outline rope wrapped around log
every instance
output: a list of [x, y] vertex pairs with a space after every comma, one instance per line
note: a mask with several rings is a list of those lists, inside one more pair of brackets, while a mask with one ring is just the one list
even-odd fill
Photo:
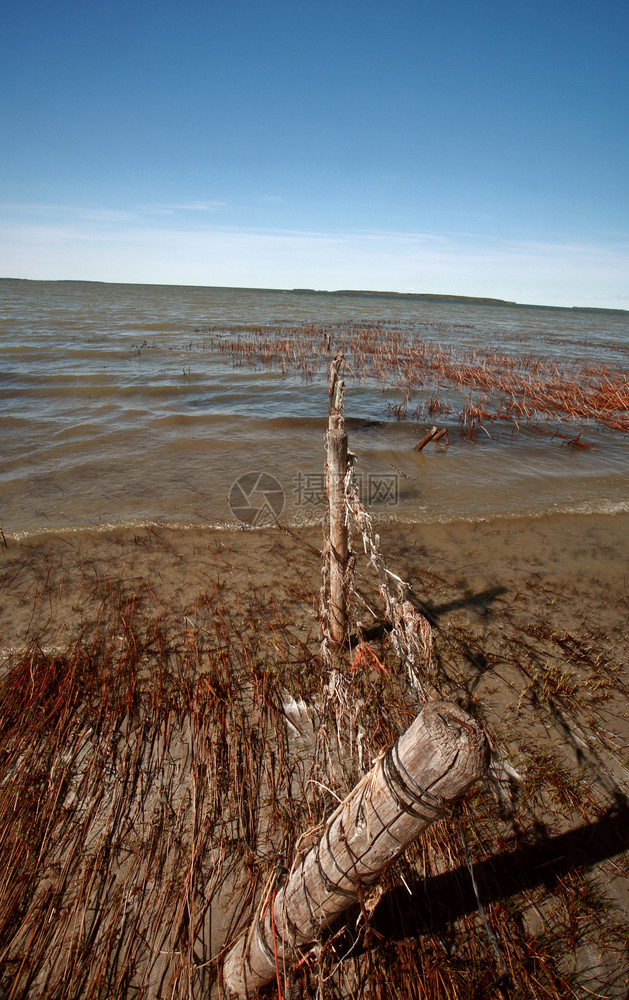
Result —
[[460, 708], [445, 702], [428, 703], [407, 731], [396, 742], [390, 750], [377, 759], [372, 770], [356, 786], [330, 817], [319, 841], [299, 863], [260, 914], [253, 927], [236, 942], [224, 961], [223, 980], [227, 996], [245, 997], [252, 994], [276, 975], [276, 967], [289, 968], [305, 949], [320, 938], [323, 930], [342, 912], [358, 899], [360, 887], [374, 884], [382, 873], [429, 825], [446, 814], [453, 803], [488, 770], [489, 748], [482, 728]]

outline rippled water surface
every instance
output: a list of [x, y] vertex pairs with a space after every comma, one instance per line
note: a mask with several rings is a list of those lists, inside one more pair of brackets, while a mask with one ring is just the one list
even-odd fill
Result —
[[[554, 356], [561, 361], [580, 360], [629, 372], [629, 313], [527, 307], [398, 296], [4, 280], [0, 280], [0, 524], [6, 535], [75, 527], [156, 522], [183, 525], [234, 525], [232, 484], [244, 475], [245, 488], [256, 488], [255, 474], [273, 476], [280, 488], [272, 498], [289, 524], [319, 518], [324, 435], [328, 402], [326, 384], [235, 359], [225, 346], [237, 330], [258, 325], [326, 325], [334, 336], [334, 324], [363, 323], [404, 324], [427, 342], [471, 350], [492, 347], [502, 353]], [[346, 403], [351, 449], [356, 453], [363, 491], [371, 499], [376, 517], [412, 521], [544, 514], [553, 511], [627, 511], [627, 437], [597, 425], [500, 428], [474, 442], [461, 437], [454, 414], [439, 419], [449, 430], [450, 447], [412, 450], [428, 422], [392, 421], [387, 404], [399, 402], [400, 394], [372, 382], [348, 382]], [[426, 385], [411, 403], [421, 405], [435, 389], [455, 404], [457, 389]], [[555, 431], [581, 433], [591, 448], [568, 448]]]

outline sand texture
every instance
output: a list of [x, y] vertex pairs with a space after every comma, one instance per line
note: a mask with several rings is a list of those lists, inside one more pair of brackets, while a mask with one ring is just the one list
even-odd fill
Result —
[[[0, 546], [0, 949], [0, 998], [220, 997], [224, 952], [249, 923], [266, 891], [311, 847], [325, 817], [412, 721], [419, 707], [395, 653], [378, 586], [357, 538], [352, 648], [332, 675], [319, 654], [320, 532], [175, 530], [151, 528], [34, 536]], [[518, 998], [627, 996], [629, 884], [628, 562], [629, 514], [386, 526], [380, 539], [389, 567], [411, 585], [406, 596], [431, 625], [420, 672], [427, 691], [461, 706], [483, 724], [495, 755], [490, 779], [476, 784], [449, 816], [430, 827], [338, 926], [332, 927], [294, 970], [277, 970], [284, 997]]]

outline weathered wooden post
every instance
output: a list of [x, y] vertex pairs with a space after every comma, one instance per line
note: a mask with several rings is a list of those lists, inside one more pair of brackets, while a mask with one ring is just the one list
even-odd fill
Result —
[[347, 587], [346, 574], [349, 557], [348, 529], [344, 485], [347, 473], [348, 453], [347, 435], [344, 428], [343, 405], [344, 382], [341, 376], [343, 356], [338, 352], [331, 365], [329, 420], [327, 435], [327, 470], [326, 477], [329, 517], [329, 536], [326, 547], [328, 562], [329, 595], [328, 610], [328, 624], [331, 641], [338, 646], [343, 646], [347, 636]]
[[323, 835], [279, 889], [251, 927], [234, 945], [224, 962], [223, 981], [227, 996], [247, 997], [276, 976], [276, 969], [288, 968], [299, 957], [301, 950], [314, 942], [337, 915], [357, 900], [360, 887], [374, 884], [381, 874], [423, 830], [446, 813], [449, 807], [488, 769], [489, 748], [481, 727], [461, 709], [445, 702], [428, 703], [415, 721], [388, 752], [384, 754], [327, 821]]

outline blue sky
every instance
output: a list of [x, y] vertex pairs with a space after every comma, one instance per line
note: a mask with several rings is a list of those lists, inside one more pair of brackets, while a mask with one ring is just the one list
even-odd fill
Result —
[[529, 1], [327, 2], [157, 0], [112, 2], [24, 1], [5, 7], [0, 55], [1, 142], [0, 173], [0, 272], [3, 276], [263, 287], [366, 288], [500, 297], [523, 302], [629, 308], [629, 4], [624, 0]]

